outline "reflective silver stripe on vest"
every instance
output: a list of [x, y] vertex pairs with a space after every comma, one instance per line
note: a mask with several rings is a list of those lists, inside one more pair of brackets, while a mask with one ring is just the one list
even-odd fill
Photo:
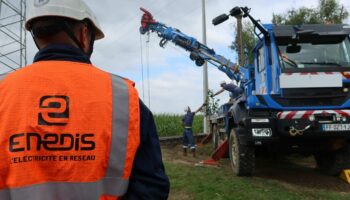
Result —
[[112, 177], [116, 176], [121, 177], [123, 176], [124, 169], [126, 157], [126, 152], [128, 135], [129, 113], [129, 98], [128, 87], [123, 79], [115, 75], [111, 75], [112, 80], [113, 94], [113, 111], [112, 116], [113, 114], [112, 133], [112, 142], [109, 157], [108, 169], [105, 177]]
[[112, 138], [109, 156], [109, 161], [105, 177], [97, 182], [82, 182], [77, 183], [61, 182], [50, 182], [17, 188], [0, 190], [0, 200], [64, 200], [98, 200], [101, 195], [122, 196], [127, 192], [129, 180], [122, 179], [126, 160], [126, 153], [128, 136], [129, 114], [129, 90], [124, 80], [117, 76], [111, 74], [112, 84], [112, 102], [113, 106], [112, 121]]
[[0, 199], [3, 200], [98, 200], [102, 194], [107, 194], [115, 196], [122, 196], [127, 189], [128, 181], [115, 178], [111, 179], [105, 178], [102, 180], [97, 182], [85, 183], [64, 183], [60, 182], [56, 183], [47, 183], [18, 188], [13, 189], [1, 190], [0, 193]]

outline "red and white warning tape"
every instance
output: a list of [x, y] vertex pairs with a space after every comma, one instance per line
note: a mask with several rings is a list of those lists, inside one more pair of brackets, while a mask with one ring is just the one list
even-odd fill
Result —
[[308, 119], [311, 115], [320, 114], [334, 114], [345, 117], [350, 117], [350, 110], [309, 110], [305, 111], [288, 111], [278, 112], [277, 114], [277, 118], [280, 119], [288, 119], [286, 120], [295, 119]]
[[350, 72], [302, 72], [300, 73], [283, 73], [283, 74], [288, 76], [297, 75], [328, 75], [337, 74], [341, 73], [344, 79], [350, 79]]

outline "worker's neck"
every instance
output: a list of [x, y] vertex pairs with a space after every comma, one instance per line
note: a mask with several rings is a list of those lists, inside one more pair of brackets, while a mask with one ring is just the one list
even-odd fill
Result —
[[74, 47], [79, 48], [75, 42], [70, 39], [67, 35], [63, 33], [58, 33], [60, 34], [57, 34], [53, 37], [44, 38], [40, 39], [36, 39], [36, 41], [38, 45], [39, 49], [42, 49], [53, 44], [64, 44], [69, 45]]
[[68, 45], [76, 48], [80, 48], [78, 46], [73, 43], [67, 42], [57, 41], [55, 42], [45, 43], [44, 45], [40, 45], [39, 48], [42, 49], [43, 49], [51, 45], [58, 44]]

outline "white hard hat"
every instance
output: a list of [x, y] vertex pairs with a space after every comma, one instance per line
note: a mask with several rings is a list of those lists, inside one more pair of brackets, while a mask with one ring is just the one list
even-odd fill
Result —
[[28, 5], [27, 20], [25, 26], [26, 30], [30, 30], [30, 22], [35, 19], [41, 17], [47, 17], [51, 16], [56, 17], [64, 17], [80, 21], [86, 19], [90, 20], [95, 29], [95, 40], [101, 39], [104, 37], [104, 33], [103, 33], [97, 20], [95, 16], [89, 7], [81, 0], [30, 0], [29, 7]]

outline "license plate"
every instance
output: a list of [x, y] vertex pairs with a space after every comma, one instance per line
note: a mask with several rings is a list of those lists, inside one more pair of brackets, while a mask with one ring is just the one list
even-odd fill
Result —
[[323, 124], [322, 127], [323, 131], [350, 131], [350, 124]]

